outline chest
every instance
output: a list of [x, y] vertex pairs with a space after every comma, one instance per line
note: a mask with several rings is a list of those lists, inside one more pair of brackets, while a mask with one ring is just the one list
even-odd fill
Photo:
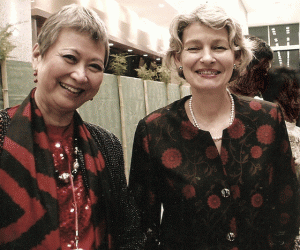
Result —
[[[260, 134], [259, 129], [254, 129], [242, 124], [238, 124], [231, 128], [223, 130], [223, 138], [219, 145], [219, 150], [208, 132], [196, 130], [187, 123], [182, 122], [178, 128], [171, 127], [162, 129], [156, 133], [151, 135], [151, 140], [149, 143], [149, 148], [156, 164], [153, 167], [155, 173], [160, 173], [158, 176], [161, 190], [168, 190], [167, 194], [164, 198], [170, 197], [174, 200], [189, 197], [207, 197], [214, 193], [222, 197], [231, 196], [237, 199], [243, 197], [247, 197], [256, 192], [265, 192], [267, 197], [272, 189], [273, 173], [276, 162], [276, 153], [277, 147], [274, 143], [275, 137], [273, 128], [269, 127]], [[267, 143], [262, 143], [258, 140], [263, 140]]]

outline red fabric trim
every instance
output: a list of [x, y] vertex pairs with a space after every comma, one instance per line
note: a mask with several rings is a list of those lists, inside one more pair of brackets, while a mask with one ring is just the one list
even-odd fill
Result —
[[48, 184], [54, 181], [53, 178], [50, 177], [39, 173], [37, 173], [37, 179], [39, 179], [38, 185], [39, 189], [44, 191], [50, 194], [53, 198], [57, 199], [57, 193], [55, 192], [56, 190], [52, 188], [52, 186]]
[[60, 248], [60, 242], [56, 240], [59, 238], [59, 231], [58, 229], [55, 231], [53, 231], [49, 234], [45, 236], [45, 240], [41, 242], [38, 246], [31, 249], [32, 250], [50, 250], [48, 249], [54, 250], [55, 248], [55, 250]]
[[34, 135], [34, 141], [43, 149], [48, 149], [49, 147], [48, 139], [46, 133], [44, 132], [39, 132], [41, 133], [35, 132]]
[[34, 161], [34, 156], [25, 148], [13, 141], [9, 138], [6, 136], [4, 141], [4, 145], [3, 148], [9, 150], [9, 153], [28, 170], [31, 174], [31, 176], [36, 177], [35, 170], [33, 166], [32, 168], [32, 164]]
[[0, 169], [0, 174], [1, 178], [0, 185], [3, 190], [11, 197], [16, 204], [17, 204], [24, 210], [25, 214], [16, 222], [11, 224], [5, 228], [1, 228], [0, 231], [1, 239], [0, 243], [5, 243], [10, 242], [18, 238], [32, 226], [42, 217], [43, 217], [46, 212], [40, 202], [34, 198], [30, 197], [25, 189], [19, 186], [19, 184], [13, 179], [4, 171]]
[[25, 107], [22, 114], [25, 118], [26, 116], [31, 123], [31, 106], [29, 102]]

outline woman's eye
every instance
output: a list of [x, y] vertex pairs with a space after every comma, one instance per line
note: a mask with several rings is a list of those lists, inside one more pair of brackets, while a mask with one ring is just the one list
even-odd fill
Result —
[[90, 64], [90, 68], [95, 71], [100, 71], [100, 72], [104, 71], [104, 67], [98, 64]]
[[77, 62], [77, 58], [74, 56], [70, 54], [66, 54], [68, 55], [63, 55], [63, 56], [68, 62], [75, 63]]
[[227, 48], [223, 46], [217, 46], [213, 49], [218, 50], [227, 50]]
[[186, 50], [198, 50], [200, 48], [194, 47], [190, 47]]
[[199, 51], [201, 49], [198, 47], [190, 47], [186, 49], [188, 50], [186, 51], [192, 52], [190, 53], [195, 53]]

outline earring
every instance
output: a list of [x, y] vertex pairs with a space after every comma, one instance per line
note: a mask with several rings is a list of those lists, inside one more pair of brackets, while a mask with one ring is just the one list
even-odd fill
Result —
[[35, 77], [34, 82], [37, 83], [38, 82], [37, 77], [37, 70], [35, 69], [33, 73], [34, 77]]
[[178, 75], [183, 78], [185, 79], [183, 72], [183, 66], [179, 66], [178, 69]]
[[236, 69], [237, 67], [235, 63], [233, 66], [233, 69]]

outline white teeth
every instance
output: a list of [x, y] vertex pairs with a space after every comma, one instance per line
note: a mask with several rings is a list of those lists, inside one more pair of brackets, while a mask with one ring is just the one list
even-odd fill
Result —
[[217, 72], [215, 71], [199, 71], [200, 74], [211, 75], [217, 75]]
[[65, 83], [60, 82], [60, 85], [64, 88], [70, 91], [71, 92], [76, 94], [81, 92], [81, 89], [76, 89], [67, 85], [63, 84]]

